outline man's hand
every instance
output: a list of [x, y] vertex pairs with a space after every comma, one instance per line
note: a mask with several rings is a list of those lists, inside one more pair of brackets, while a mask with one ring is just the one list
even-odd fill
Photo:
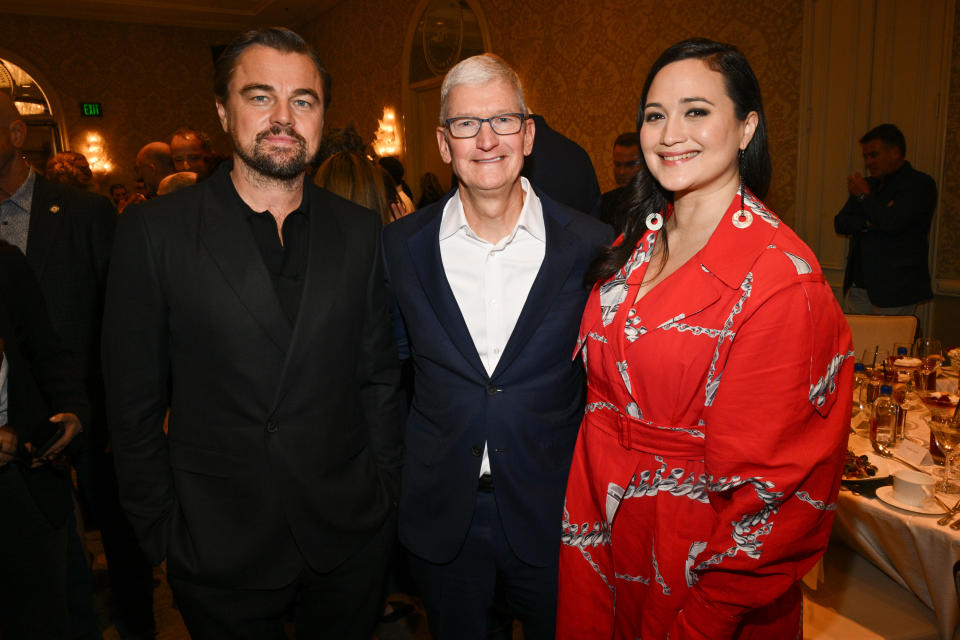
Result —
[[0, 468], [14, 460], [18, 441], [18, 436], [16, 431], [8, 427], [0, 427]]
[[871, 193], [870, 192], [870, 188], [865, 178], [858, 172], [857, 172], [847, 178], [849, 192], [852, 196], [857, 197]]
[[[77, 416], [72, 413], [60, 413], [50, 417], [50, 422], [57, 423], [62, 423], [64, 427], [64, 434], [53, 444], [45, 455], [33, 461], [32, 467], [40, 466], [49, 462], [56, 458], [82, 430], [82, 426]], [[26, 446], [28, 450], [32, 452], [32, 446], [28, 443]]]

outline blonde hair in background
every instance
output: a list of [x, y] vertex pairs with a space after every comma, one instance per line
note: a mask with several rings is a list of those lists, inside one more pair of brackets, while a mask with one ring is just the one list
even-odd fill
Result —
[[359, 205], [379, 213], [384, 226], [392, 220], [389, 204], [380, 167], [365, 157], [353, 152], [343, 151], [333, 155], [322, 164], [314, 177], [315, 184]]
[[461, 85], [478, 85], [497, 80], [503, 80], [509, 83], [514, 89], [520, 109], [524, 116], [529, 115], [521, 82], [518, 75], [500, 56], [490, 53], [485, 53], [464, 59], [458, 63], [447, 72], [441, 87], [440, 126], [444, 125], [448, 116], [447, 103], [450, 91], [455, 87]]

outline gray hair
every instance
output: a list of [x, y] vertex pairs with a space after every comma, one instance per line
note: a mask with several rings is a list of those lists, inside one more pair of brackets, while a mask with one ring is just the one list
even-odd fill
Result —
[[447, 72], [441, 87], [440, 125], [444, 125], [448, 115], [448, 99], [450, 91], [455, 87], [461, 85], [478, 85], [497, 80], [504, 80], [512, 86], [521, 110], [525, 116], [529, 114], [525, 101], [523, 89], [518, 75], [501, 57], [491, 53], [486, 53], [467, 58], [459, 62]]

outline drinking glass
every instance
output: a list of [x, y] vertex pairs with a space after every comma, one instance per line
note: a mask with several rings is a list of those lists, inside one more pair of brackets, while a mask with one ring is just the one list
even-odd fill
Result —
[[954, 420], [952, 415], [946, 414], [934, 414], [926, 419], [931, 429], [931, 433], [945, 456], [945, 463], [943, 479], [937, 486], [937, 490], [946, 493], [960, 493], [960, 451], [958, 447], [960, 443], [960, 419]]
[[921, 359], [921, 367], [915, 375], [915, 384], [919, 392], [936, 391], [936, 382], [937, 368], [943, 359], [941, 342], [935, 338], [918, 338], [914, 344], [914, 357]]

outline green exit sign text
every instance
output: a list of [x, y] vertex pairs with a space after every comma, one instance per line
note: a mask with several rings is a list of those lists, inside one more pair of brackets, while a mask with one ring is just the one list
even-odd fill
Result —
[[86, 117], [102, 117], [102, 110], [101, 103], [95, 102], [85, 102], [81, 103], [82, 115]]

